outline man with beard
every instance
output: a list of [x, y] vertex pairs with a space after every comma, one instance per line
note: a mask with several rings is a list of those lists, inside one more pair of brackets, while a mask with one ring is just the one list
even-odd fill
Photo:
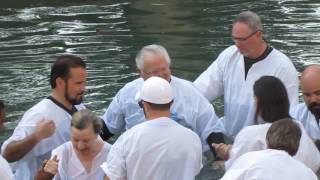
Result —
[[56, 60], [51, 69], [50, 82], [52, 90], [51, 95], [41, 101], [26, 112], [25, 113], [9, 139], [5, 141], [2, 147], [2, 154], [5, 159], [11, 163], [15, 162], [12, 166], [15, 173], [15, 178], [20, 179], [29, 180], [34, 179], [34, 176], [41, 165], [43, 160], [49, 158], [52, 150], [55, 148], [71, 139], [70, 125], [70, 121], [73, 113], [84, 108], [85, 107], [81, 104], [85, 89], [87, 75], [85, 62], [80, 58], [73, 55], [60, 55]]
[[304, 70], [301, 76], [301, 86], [304, 102], [297, 105], [291, 110], [291, 114], [296, 120], [301, 121], [310, 137], [314, 140], [317, 147], [320, 151], [320, 126], [319, 122], [320, 116], [320, 65], [311, 65]]

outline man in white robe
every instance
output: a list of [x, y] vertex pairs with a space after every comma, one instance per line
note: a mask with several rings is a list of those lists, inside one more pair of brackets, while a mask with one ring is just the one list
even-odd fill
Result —
[[303, 96], [304, 102], [297, 105], [291, 110], [291, 114], [294, 118], [302, 123], [310, 137], [313, 139], [318, 149], [320, 150], [320, 125], [319, 121], [320, 117], [320, 65], [312, 65], [306, 68], [303, 72], [300, 79], [301, 81], [301, 88]]
[[262, 26], [259, 16], [250, 11], [246, 11], [239, 14], [233, 24], [232, 31], [232, 35], [235, 45], [229, 47], [222, 52], [218, 57], [194, 82], [195, 86], [199, 89], [208, 100], [212, 101], [221, 96], [224, 96], [224, 117], [218, 119], [223, 123], [226, 135], [234, 138], [239, 131], [244, 127], [254, 123], [254, 115], [255, 111], [254, 98], [252, 87], [256, 80], [265, 75], [274, 76], [278, 77], [284, 84], [287, 90], [291, 106], [298, 104], [298, 75], [294, 66], [288, 57], [276, 49], [267, 44], [263, 39]]
[[223, 137], [221, 133], [224, 131], [222, 125], [218, 124], [214, 108], [202, 94], [195, 88], [191, 82], [181, 79], [171, 75], [170, 66], [171, 60], [165, 48], [159, 45], [150, 45], [143, 47], [136, 57], [136, 63], [140, 76], [140, 78], [128, 83], [121, 89], [119, 91], [113, 99], [102, 118], [103, 118], [106, 125], [103, 136], [105, 140], [114, 134], [118, 134], [132, 127], [145, 121], [145, 118], [142, 110], [139, 106], [137, 100], [134, 98], [136, 93], [140, 90], [145, 80], [152, 76], [157, 76], [167, 80], [170, 84], [173, 90], [174, 101], [170, 109], [170, 118], [182, 125], [191, 129], [200, 136], [203, 146], [204, 151], [208, 150], [207, 141], [210, 144], [214, 142], [218, 143], [223, 141]]
[[198, 136], [192, 131], [182, 126], [170, 118], [170, 107], [173, 100], [173, 92], [169, 83], [164, 79], [157, 77], [150, 77], [144, 82], [141, 90], [138, 96], [139, 103], [145, 114], [146, 121], [135, 126], [123, 133], [113, 145], [108, 156], [107, 161], [102, 167], [107, 176], [106, 179], [115, 180], [124, 180], [128, 179], [135, 180], [193, 180], [200, 171], [202, 167], [202, 153], [201, 142]]
[[58, 146], [70, 140], [71, 136], [70, 129], [70, 122], [72, 114], [76, 111], [85, 108], [81, 103], [84, 94], [87, 75], [85, 62], [80, 58], [73, 55], [60, 55], [51, 68], [50, 82], [52, 89], [51, 95], [49, 97], [42, 100], [31, 108], [25, 113], [15, 129], [11, 137], [5, 141], [2, 147], [2, 154], [5, 159], [12, 163], [13, 170], [15, 174], [16, 179], [33, 180], [38, 168], [41, 166], [43, 160], [49, 158], [52, 150]]

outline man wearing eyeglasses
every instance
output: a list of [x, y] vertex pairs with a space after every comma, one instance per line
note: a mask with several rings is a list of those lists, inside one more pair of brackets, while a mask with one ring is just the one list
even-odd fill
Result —
[[207, 141], [211, 144], [211, 142], [219, 142], [223, 141], [223, 136], [220, 135], [223, 131], [217, 123], [217, 117], [213, 107], [205, 97], [195, 88], [191, 82], [181, 79], [171, 75], [170, 66], [170, 58], [165, 48], [159, 45], [149, 45], [144, 47], [143, 47], [136, 57], [136, 63], [140, 76], [140, 78], [126, 84], [116, 95], [113, 99], [102, 118], [104, 119], [105, 125], [103, 131], [102, 137], [105, 141], [114, 134], [118, 134], [136, 125], [145, 121], [143, 110], [139, 107], [138, 102], [135, 98], [135, 94], [141, 89], [144, 81], [153, 76], [161, 77], [169, 82], [173, 90], [174, 101], [170, 109], [170, 118], [182, 125], [191, 129], [198, 134], [202, 141], [204, 151], [208, 150]]
[[195, 80], [194, 84], [210, 102], [221, 96], [224, 96], [224, 116], [218, 120], [224, 125], [225, 133], [229, 137], [233, 138], [243, 127], [254, 124], [254, 114], [255, 110], [253, 90], [253, 85], [256, 80], [262, 76], [267, 75], [272, 75], [278, 77], [285, 84], [289, 97], [291, 106], [297, 104], [298, 100], [298, 75], [294, 66], [288, 57], [265, 42], [263, 35], [263, 30], [260, 17], [252, 11], [246, 11], [239, 14], [233, 23], [232, 32], [232, 36], [234, 44], [223, 51], [213, 63]]

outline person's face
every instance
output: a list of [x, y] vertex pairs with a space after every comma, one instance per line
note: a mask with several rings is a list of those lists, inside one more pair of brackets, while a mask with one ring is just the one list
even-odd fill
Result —
[[239, 50], [241, 54], [247, 57], [252, 58], [251, 56], [255, 54], [254, 53], [259, 42], [259, 38], [261, 38], [260, 36], [262, 35], [260, 31], [253, 31], [249, 28], [247, 24], [241, 22], [237, 22], [233, 24], [232, 33], [232, 38], [235, 44]]
[[305, 104], [307, 105], [309, 110], [318, 118], [320, 118], [320, 75], [317, 77], [310, 77], [301, 79], [301, 87]]
[[141, 77], [145, 80], [149, 78], [149, 77], [156, 76], [160, 77], [168, 81], [170, 81], [171, 75], [171, 73], [169, 65], [166, 61], [164, 57], [160, 55], [154, 54], [148, 54], [144, 56], [144, 63], [143, 68], [139, 71]]
[[79, 153], [83, 155], [85, 155], [93, 151], [94, 147], [95, 147], [95, 143], [97, 140], [97, 134], [95, 134], [93, 129], [92, 125], [89, 125], [89, 126], [82, 130], [80, 130], [74, 127], [71, 128], [71, 133], [72, 138], [71, 139], [73, 147], [77, 153]]
[[87, 75], [86, 69], [80, 67], [78, 68], [71, 68], [69, 74], [70, 72], [70, 74], [69, 78], [65, 81], [65, 84], [64, 95], [67, 101], [69, 101], [72, 105], [76, 105], [81, 103], [84, 95], [86, 83]]

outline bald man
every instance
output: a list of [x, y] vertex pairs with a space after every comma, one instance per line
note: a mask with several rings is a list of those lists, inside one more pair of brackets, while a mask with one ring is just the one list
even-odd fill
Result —
[[320, 151], [320, 126], [319, 122], [320, 116], [320, 65], [319, 64], [315, 65], [311, 65], [306, 68], [303, 72], [301, 76], [301, 86], [304, 102], [297, 105], [291, 111], [291, 115], [297, 120], [302, 122], [310, 137], [314, 140], [317, 147]]

